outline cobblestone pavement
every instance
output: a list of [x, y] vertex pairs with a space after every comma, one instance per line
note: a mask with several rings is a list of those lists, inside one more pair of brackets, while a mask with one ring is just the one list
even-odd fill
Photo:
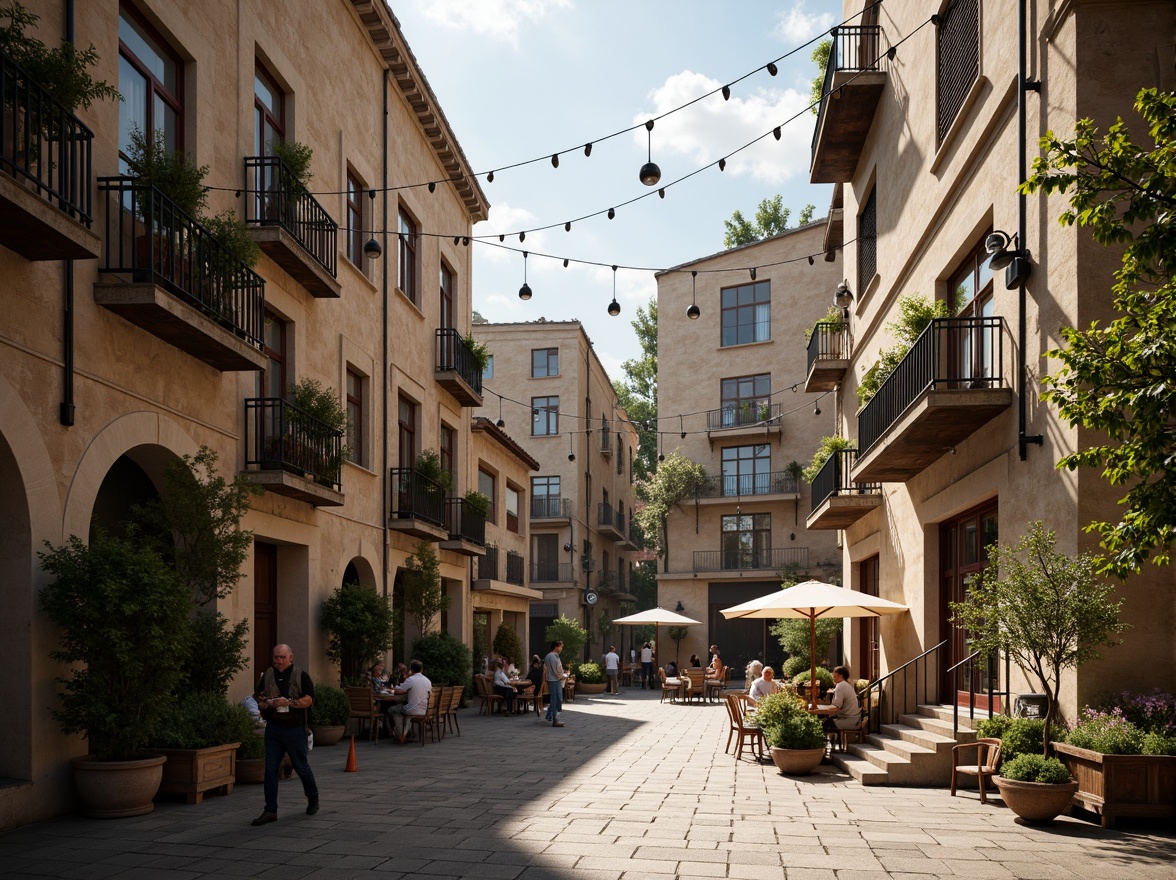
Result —
[[935, 877], [1054, 879], [1176, 878], [1176, 828], [1123, 821], [1114, 832], [1069, 817], [1046, 829], [1022, 827], [999, 802], [982, 807], [973, 791], [952, 799], [946, 790], [864, 787], [828, 768], [808, 778], [788, 778], [746, 756], [738, 763], [724, 752], [727, 722], [722, 705], [660, 705], [656, 693], [626, 690], [618, 697], [581, 697], [566, 706], [564, 729], [554, 729], [530, 716], [486, 718], [464, 709], [460, 735], [427, 746], [356, 743], [359, 773], [343, 773], [347, 752], [343, 745], [315, 750], [311, 755], [322, 796], [322, 812], [310, 818], [297, 780], [281, 783], [279, 822], [259, 828], [249, 826], [262, 809], [261, 786], [240, 786], [229, 796], [208, 796], [200, 806], [164, 799], [153, 813], [136, 819], [92, 821], [69, 816], [0, 835], [0, 875], [10, 877], [129, 878], [176, 880], [214, 876], [393, 880], [408, 877], [508, 880], [645, 880], [655, 877], [815, 880], [928, 880]]

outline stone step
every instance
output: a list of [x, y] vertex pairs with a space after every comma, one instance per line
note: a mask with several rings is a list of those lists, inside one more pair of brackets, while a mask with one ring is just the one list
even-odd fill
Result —
[[953, 726], [950, 717], [946, 720], [942, 720], [937, 716], [917, 714], [901, 714], [898, 720], [900, 724], [910, 727], [920, 729], [959, 742], [973, 742], [977, 736], [974, 731], [961, 726], [957, 734], [953, 736]]
[[959, 741], [947, 735], [917, 727], [910, 726], [903, 724], [892, 724], [888, 725], [881, 725], [880, 732], [884, 735], [909, 742], [935, 752], [948, 751]]
[[888, 784], [888, 773], [875, 765], [868, 760], [851, 753], [835, 752], [832, 757], [833, 764], [850, 775], [862, 785], [883, 785]]
[[872, 734], [867, 737], [867, 743], [910, 762], [914, 762], [924, 758], [929, 759], [938, 754], [934, 748], [927, 748], [909, 740], [883, 733], [884, 734]]

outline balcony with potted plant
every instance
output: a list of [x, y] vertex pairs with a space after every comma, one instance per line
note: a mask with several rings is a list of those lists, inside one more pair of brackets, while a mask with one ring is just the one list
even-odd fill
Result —
[[843, 529], [882, 505], [881, 483], [859, 483], [849, 479], [857, 453], [846, 438], [828, 437], [823, 440], [818, 456], [825, 458], [822, 464], [816, 458], [806, 473], [817, 467], [816, 473], [812, 476], [811, 509], [806, 522], [806, 528], [821, 530]]
[[432, 450], [423, 450], [412, 467], [399, 467], [390, 469], [391, 508], [389, 528], [429, 541], [439, 542], [448, 540], [450, 534], [446, 524], [445, 498], [452, 485], [452, 476], [442, 468], [438, 454]]
[[726, 404], [722, 407], [707, 412], [707, 438], [712, 444], [717, 440], [725, 441], [743, 437], [761, 437], [768, 438], [781, 433], [781, 425], [782, 405], [765, 398], [761, 399], [739, 401]]
[[448, 538], [439, 543], [439, 548], [453, 551], [468, 556], [481, 556], [486, 553], [486, 518], [489, 507], [489, 498], [476, 490], [465, 493], [465, 497], [449, 497], [445, 499], [445, 515]]
[[478, 342], [470, 335], [462, 336], [455, 328], [438, 328], [436, 332], [436, 355], [435, 376], [439, 385], [444, 388], [463, 406], [477, 407], [482, 405], [482, 376], [489, 363], [489, 353], [485, 345]]

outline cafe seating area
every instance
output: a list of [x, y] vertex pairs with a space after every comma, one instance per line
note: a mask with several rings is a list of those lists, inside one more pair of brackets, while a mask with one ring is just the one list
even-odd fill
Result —
[[[431, 689], [425, 714], [421, 716], [408, 716], [412, 734], [423, 748], [426, 739], [439, 744], [449, 732], [460, 737], [461, 733], [457, 713], [461, 707], [464, 688], [460, 686], [446, 686], [436, 685]], [[356, 721], [356, 735], [362, 735], [366, 727], [370, 741], [376, 741], [379, 737], [381, 729], [390, 735], [391, 731], [385, 713], [388, 704], [404, 703], [406, 697], [392, 693], [377, 694], [369, 687], [346, 687], [345, 691], [350, 707], [349, 721]]]

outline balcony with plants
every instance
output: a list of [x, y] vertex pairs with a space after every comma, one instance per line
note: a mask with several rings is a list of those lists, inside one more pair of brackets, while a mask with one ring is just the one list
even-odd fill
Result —
[[839, 385], [848, 369], [853, 350], [849, 324], [839, 307], [832, 306], [825, 318], [806, 330], [807, 356], [807, 366], [805, 388], [806, 393], [832, 391]]
[[446, 497], [452, 486], [452, 476], [441, 467], [439, 455], [434, 450], [425, 450], [417, 458], [412, 467], [399, 467], [390, 469], [390, 509], [389, 528], [421, 539], [437, 542], [447, 541], [450, 537], [446, 516]]
[[833, 530], [846, 528], [882, 504], [881, 485], [877, 483], [856, 483], [850, 477], [857, 452], [845, 438], [825, 438], [807, 473], [811, 473], [811, 509], [806, 521], [806, 528], [814, 530]]
[[441, 549], [450, 550], [468, 556], [482, 556], [486, 551], [486, 520], [489, 507], [489, 499], [478, 491], [470, 491], [463, 497], [449, 497], [445, 499], [445, 513], [448, 538], [439, 543]]
[[267, 361], [261, 350], [264, 304], [264, 281], [252, 268], [260, 255], [243, 222], [230, 210], [214, 216], [206, 216], [207, 188], [202, 184], [209, 166], [194, 167], [182, 153], [167, 151], [162, 130], [149, 138], [135, 130], [128, 156], [129, 175], [100, 178], [97, 189], [106, 202], [103, 249], [99, 271], [106, 279], [94, 285], [94, 301], [177, 348], [221, 371], [254, 371], [263, 369]]
[[483, 405], [482, 377], [489, 363], [489, 351], [485, 345], [476, 341], [471, 335], [463, 335], [455, 328], [438, 328], [436, 332], [436, 357], [435, 376], [438, 384], [445, 388], [462, 406], [477, 407]]
[[726, 440], [746, 436], [770, 436], [781, 432], [782, 405], [771, 401], [769, 397], [760, 399], [746, 400], [735, 403], [730, 403], [706, 413], [708, 439], [712, 442], [716, 439]]
[[65, 41], [56, 49], [25, 33], [40, 18], [17, 3], [0, 10], [0, 88], [0, 243], [31, 261], [97, 258], [101, 251], [101, 241], [93, 231], [92, 154], [93, 132], [74, 115], [80, 107], [88, 109], [95, 100], [119, 100], [119, 92], [105, 81], [95, 81], [88, 71], [100, 58], [92, 45], [82, 50]]
[[310, 193], [312, 149], [300, 142], [272, 144], [271, 155], [244, 158], [245, 188], [245, 219], [251, 237], [263, 252], [316, 298], [338, 298], [342, 288], [337, 278], [338, 224]]
[[692, 569], [694, 573], [740, 571], [773, 572], [786, 568], [797, 568], [804, 571], [808, 566], [808, 548], [802, 547], [776, 548], [752, 547], [742, 547], [734, 549], [694, 551]]
[[245, 401], [245, 477], [268, 491], [304, 502], [313, 506], [341, 506], [344, 502], [341, 484], [342, 465], [350, 455], [344, 442], [347, 420], [337, 394], [314, 380], [305, 379], [290, 387], [286, 398], [250, 398]]
[[880, 25], [841, 25], [830, 30], [831, 40], [812, 143], [810, 183], [838, 183], [850, 180], [855, 171], [887, 79], [884, 67], [888, 54], [884, 47]]

